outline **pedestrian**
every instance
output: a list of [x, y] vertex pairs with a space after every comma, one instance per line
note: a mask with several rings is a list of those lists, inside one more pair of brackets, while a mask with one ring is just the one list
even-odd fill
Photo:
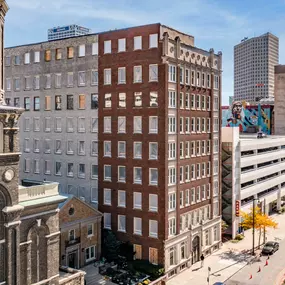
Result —
[[202, 254], [200, 258], [201, 262], [201, 267], [205, 266], [204, 265], [204, 255]]

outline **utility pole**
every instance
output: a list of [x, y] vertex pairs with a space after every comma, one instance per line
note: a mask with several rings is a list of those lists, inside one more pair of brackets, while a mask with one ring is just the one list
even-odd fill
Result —
[[[265, 216], [266, 213], [266, 201], [264, 197], [263, 204], [263, 212]], [[264, 226], [263, 231], [264, 245], [266, 242], [266, 230]]]

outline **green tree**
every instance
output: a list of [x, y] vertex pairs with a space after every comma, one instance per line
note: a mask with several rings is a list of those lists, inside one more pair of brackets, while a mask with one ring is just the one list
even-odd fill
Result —
[[109, 230], [104, 230], [103, 235], [103, 247], [102, 249], [103, 255], [109, 262], [117, 260], [120, 253], [120, 248], [121, 242], [117, 240], [117, 239], [113, 232]]

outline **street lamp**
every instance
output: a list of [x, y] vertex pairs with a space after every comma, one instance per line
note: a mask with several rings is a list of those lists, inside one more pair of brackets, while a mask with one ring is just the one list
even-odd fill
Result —
[[255, 255], [255, 202], [257, 199], [258, 201], [257, 196], [256, 194], [253, 199], [253, 220], [252, 218], [253, 222], [253, 238], [252, 251], [252, 255]]

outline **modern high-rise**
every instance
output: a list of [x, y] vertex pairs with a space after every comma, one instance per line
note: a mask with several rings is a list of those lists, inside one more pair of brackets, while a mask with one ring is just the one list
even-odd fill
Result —
[[12, 106], [23, 107], [25, 111], [20, 120], [20, 138], [21, 152], [20, 179], [30, 179], [40, 181], [46, 180], [58, 182], [60, 191], [80, 197], [87, 202], [97, 205], [98, 189], [98, 163], [97, 159], [98, 149], [98, 70], [98, 35], [88, 35], [78, 37], [13, 47], [5, 49], [5, 72], [6, 104]]
[[234, 100], [239, 101], [257, 102], [263, 98], [268, 98], [274, 96], [274, 66], [278, 64], [279, 58], [279, 39], [271, 33], [267, 33], [260, 36], [251, 38], [244, 38], [239, 44], [234, 47]]
[[68, 26], [55, 27], [48, 30], [48, 39], [49, 41], [54, 40], [68, 38], [77, 36], [90, 34], [91, 30], [87, 28], [77, 25], [66, 25]]
[[136, 259], [148, 259], [151, 263], [163, 265], [168, 276], [176, 274], [199, 260], [201, 254], [207, 255], [220, 247], [221, 242], [220, 165], [220, 136], [221, 116], [220, 112], [222, 53], [215, 54], [213, 49], [206, 51], [195, 47], [193, 37], [160, 24], [142, 26], [107, 32], [99, 34], [99, 127], [98, 131], [99, 145], [99, 210], [104, 213], [104, 228], [114, 231], [119, 239], [133, 243]]

